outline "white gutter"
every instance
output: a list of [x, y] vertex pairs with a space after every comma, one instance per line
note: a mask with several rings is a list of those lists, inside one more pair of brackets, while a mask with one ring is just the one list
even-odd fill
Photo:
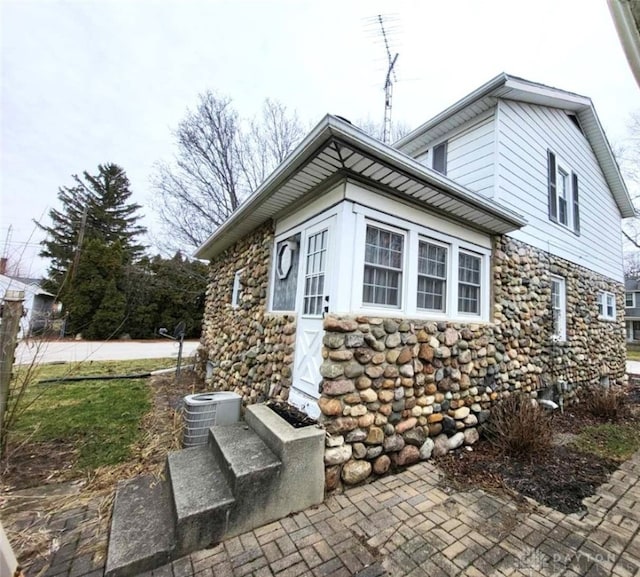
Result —
[[331, 115], [326, 115], [293, 152], [237, 210], [232, 214], [230, 218], [211, 235], [195, 253], [195, 258], [206, 258], [209, 247], [218, 239], [222, 237], [238, 223], [246, 215], [250, 213], [273, 194], [277, 187], [306, 163], [316, 150], [332, 137], [336, 137], [362, 151], [407, 173], [417, 179], [442, 190], [453, 197], [465, 203], [480, 209], [508, 222], [518, 229], [527, 223], [521, 216], [505, 208], [496, 206], [495, 201], [484, 199], [474, 195], [468, 190], [449, 179], [429, 169], [403, 153], [373, 138], [354, 126]]
[[607, 0], [608, 6], [618, 34], [619, 39], [637, 84], [640, 86], [640, 31], [631, 9], [631, 4], [630, 0]]

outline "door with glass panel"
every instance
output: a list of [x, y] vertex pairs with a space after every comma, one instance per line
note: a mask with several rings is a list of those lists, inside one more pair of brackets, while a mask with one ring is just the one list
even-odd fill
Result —
[[334, 222], [333, 217], [308, 228], [303, 232], [301, 246], [301, 264], [299, 272], [299, 289], [297, 303], [298, 316], [292, 390], [290, 396], [290, 402], [299, 407], [312, 416], [317, 416], [319, 412], [315, 401], [319, 396], [319, 385], [321, 381], [320, 368], [322, 361], [323, 327], [323, 317], [330, 309], [330, 291], [331, 245]]

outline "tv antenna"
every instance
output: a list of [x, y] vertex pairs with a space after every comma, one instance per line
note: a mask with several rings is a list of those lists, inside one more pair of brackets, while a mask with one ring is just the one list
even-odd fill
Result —
[[390, 39], [389, 28], [385, 26], [385, 16], [379, 13], [375, 19], [379, 28], [379, 33], [384, 44], [387, 58], [387, 65], [384, 84], [385, 100], [384, 119], [382, 139], [386, 144], [389, 141], [391, 130], [392, 99], [393, 93], [393, 83], [397, 80], [395, 72], [395, 66], [399, 56], [399, 52], [392, 53], [390, 46]]

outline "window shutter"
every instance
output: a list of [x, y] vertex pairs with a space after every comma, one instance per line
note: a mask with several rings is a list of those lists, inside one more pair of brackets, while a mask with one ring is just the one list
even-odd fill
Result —
[[578, 181], [578, 177], [576, 173], [572, 173], [572, 187], [573, 209], [573, 217], [574, 231], [579, 234], [580, 232], [579, 200]]
[[550, 220], [557, 222], [557, 202], [556, 179], [556, 158], [554, 153], [548, 150], [548, 202], [549, 216]]

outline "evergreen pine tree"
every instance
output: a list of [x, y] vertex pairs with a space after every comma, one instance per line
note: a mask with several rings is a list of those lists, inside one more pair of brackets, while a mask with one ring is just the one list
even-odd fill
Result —
[[103, 297], [87, 329], [86, 334], [87, 338], [94, 339], [108, 339], [113, 338], [121, 333], [126, 321], [126, 298], [122, 291], [118, 288], [117, 283], [115, 278], [111, 278], [108, 283]]
[[[64, 286], [60, 294], [63, 303], [67, 314], [67, 324], [66, 331], [71, 334], [81, 334], [88, 338], [98, 338], [91, 335], [94, 316], [102, 303], [108, 288], [113, 283], [117, 284], [122, 275], [123, 263], [123, 252], [119, 242], [109, 245], [99, 239], [94, 238], [86, 240], [83, 244], [75, 274]], [[121, 317], [118, 322], [122, 321], [125, 316]]]
[[144, 248], [136, 239], [147, 230], [138, 224], [140, 205], [129, 202], [131, 194], [130, 185], [124, 169], [114, 164], [98, 165], [98, 174], [94, 176], [85, 171], [82, 178], [73, 174], [74, 186], [60, 188], [58, 194], [62, 209], [51, 209], [48, 214], [52, 222], [49, 226], [36, 222], [37, 226], [47, 233], [40, 255], [51, 260], [46, 285], [47, 289], [58, 294], [66, 281], [75, 275], [73, 267], [77, 262], [77, 256], [82, 249], [78, 244], [82, 236], [83, 242], [93, 239], [99, 239], [107, 246], [119, 240], [126, 262], [130, 262], [143, 253]]

